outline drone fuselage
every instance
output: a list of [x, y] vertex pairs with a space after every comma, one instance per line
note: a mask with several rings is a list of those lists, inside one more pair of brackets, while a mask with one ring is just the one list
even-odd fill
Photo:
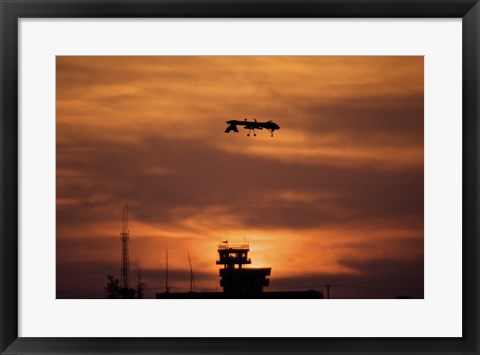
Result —
[[238, 133], [237, 126], [244, 126], [243, 128], [249, 130], [248, 136], [250, 135], [250, 131], [254, 131], [254, 135], [256, 135], [255, 132], [256, 129], [261, 130], [265, 129], [269, 131], [273, 137], [273, 131], [280, 129], [280, 126], [272, 121], [262, 122], [257, 122], [256, 120], [252, 121], [248, 121], [245, 119], [244, 121], [234, 120], [230, 120], [225, 122], [229, 125], [224, 133], [228, 133], [233, 130], [234, 132]]

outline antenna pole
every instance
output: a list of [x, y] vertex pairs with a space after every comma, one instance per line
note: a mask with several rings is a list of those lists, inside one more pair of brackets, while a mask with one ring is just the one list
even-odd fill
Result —
[[130, 240], [129, 236], [128, 223], [128, 204], [122, 210], [122, 227], [121, 240], [122, 244], [121, 257], [121, 284], [123, 288], [130, 288], [129, 271], [129, 251], [128, 245]]
[[169, 293], [168, 278], [168, 248], [166, 248], [166, 293]]
[[330, 287], [333, 285], [329, 284], [325, 284], [327, 285], [323, 285], [327, 288], [327, 299], [330, 299]]
[[190, 292], [193, 292], [193, 289], [196, 288], [195, 283], [193, 271], [190, 255], [188, 252], [188, 257], [189, 261], [191, 274], [190, 275]]

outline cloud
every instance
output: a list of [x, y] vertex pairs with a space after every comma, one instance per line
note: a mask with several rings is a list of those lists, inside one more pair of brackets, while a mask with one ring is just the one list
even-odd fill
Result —
[[[138, 211], [137, 217], [148, 219], [148, 214], [173, 224], [210, 208], [222, 215], [234, 215], [246, 224], [270, 227], [300, 228], [369, 217], [418, 213], [423, 212], [423, 172], [413, 169], [400, 172], [373, 171], [367, 167], [345, 167], [325, 166], [321, 168], [277, 161], [225, 152], [195, 141], [145, 139], [142, 146], [128, 146], [112, 143], [107, 146], [91, 147], [97, 153], [81, 160], [72, 158], [77, 156], [77, 151], [70, 152], [66, 148], [57, 157], [58, 164], [68, 171], [76, 169], [83, 172], [73, 179], [77, 188], [71, 188], [72, 180], [65, 178], [58, 180], [58, 197], [71, 202], [58, 209], [58, 220], [82, 223], [82, 214], [89, 214], [89, 220], [107, 220], [106, 212], [112, 216], [115, 203], [118, 210], [120, 201], [129, 201]], [[292, 191], [303, 196], [303, 200], [285, 200], [285, 191]], [[157, 153], [150, 155], [144, 154], [145, 150]], [[72, 199], [77, 199], [78, 205], [74, 204]], [[162, 172], [152, 174], [155, 169]]]
[[356, 260], [344, 260], [343, 262], [350, 267], [354, 268], [355, 272], [342, 274], [334, 273], [313, 273], [301, 276], [282, 278], [276, 278], [272, 270], [271, 283], [271, 290], [281, 290], [316, 289], [322, 291], [326, 297], [326, 285], [332, 285], [330, 288], [330, 298], [395, 298], [399, 296], [409, 296], [413, 298], [424, 298], [424, 273], [423, 258], [418, 258], [412, 261], [408, 261], [385, 259], [374, 259], [360, 262]]

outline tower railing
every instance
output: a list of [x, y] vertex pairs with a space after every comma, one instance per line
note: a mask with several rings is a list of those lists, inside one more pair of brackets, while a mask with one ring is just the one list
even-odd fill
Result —
[[218, 250], [233, 249], [249, 249], [249, 244], [219, 244], [218, 246]]

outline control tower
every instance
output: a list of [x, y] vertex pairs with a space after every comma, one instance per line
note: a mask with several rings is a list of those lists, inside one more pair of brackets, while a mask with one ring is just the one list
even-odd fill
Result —
[[263, 291], [263, 287], [269, 285], [269, 279], [266, 278], [271, 275], [271, 268], [246, 268], [242, 266], [251, 264], [251, 260], [248, 256], [249, 248], [249, 244], [230, 245], [226, 243], [218, 245], [219, 260], [215, 261], [217, 265], [224, 265], [220, 272], [220, 286], [223, 287], [224, 293], [231, 297], [246, 298], [250, 297], [254, 298]]

